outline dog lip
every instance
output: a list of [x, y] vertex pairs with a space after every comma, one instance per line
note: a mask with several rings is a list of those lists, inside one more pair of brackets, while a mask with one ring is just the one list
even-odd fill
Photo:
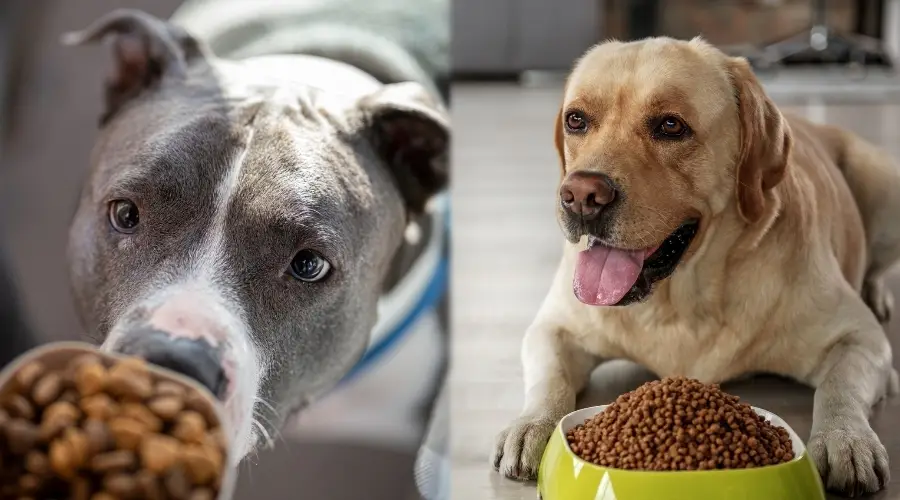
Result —
[[693, 219], [686, 220], [670, 233], [660, 242], [650, 246], [641, 248], [634, 248], [613, 244], [606, 241], [602, 238], [593, 234], [587, 234], [587, 250], [599, 245], [609, 248], [624, 251], [630, 251], [645, 250], [645, 258], [649, 258], [655, 254], [666, 242], [680, 231], [686, 227], [694, 225], [699, 225], [699, 220]]
[[616, 250], [631, 251], [643, 250], [645, 253], [645, 259], [648, 258], [652, 255], [662, 246], [663, 242], [661, 242], [652, 246], [644, 248], [630, 248], [611, 244], [596, 236], [592, 235], [588, 235], [587, 246], [588, 250], [597, 246], [602, 246]]

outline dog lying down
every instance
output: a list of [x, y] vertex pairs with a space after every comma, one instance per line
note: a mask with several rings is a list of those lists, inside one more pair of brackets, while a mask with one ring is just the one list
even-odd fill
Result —
[[534, 478], [548, 437], [558, 420], [572, 410], [594, 367], [611, 358], [631, 359], [661, 376], [683, 375], [709, 382], [721, 382], [757, 372], [780, 374], [815, 387], [812, 432], [807, 446], [829, 489], [855, 494], [880, 490], [889, 478], [888, 455], [867, 420], [872, 405], [898, 388], [890, 346], [883, 328], [891, 313], [892, 299], [882, 279], [900, 254], [900, 172], [883, 152], [847, 131], [782, 114], [766, 94], [744, 59], [730, 57], [699, 39], [688, 41], [658, 38], [628, 43], [610, 42], [596, 46], [580, 59], [568, 78], [554, 133], [561, 165], [557, 215], [567, 242], [559, 268], [542, 307], [525, 335], [522, 352], [526, 400], [521, 416], [499, 435], [492, 463], [509, 478]]

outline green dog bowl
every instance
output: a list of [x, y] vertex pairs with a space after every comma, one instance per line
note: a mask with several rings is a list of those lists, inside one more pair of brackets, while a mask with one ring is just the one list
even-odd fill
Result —
[[542, 500], [805, 500], [825, 500], [824, 489], [819, 475], [800, 438], [780, 417], [762, 409], [753, 409], [775, 425], [784, 427], [791, 435], [795, 458], [789, 462], [772, 466], [745, 469], [692, 471], [648, 471], [609, 469], [586, 462], [571, 451], [565, 437], [568, 431], [604, 410], [606, 405], [584, 409], [571, 413], [562, 419], [550, 439], [543, 456], [538, 475], [538, 498]]

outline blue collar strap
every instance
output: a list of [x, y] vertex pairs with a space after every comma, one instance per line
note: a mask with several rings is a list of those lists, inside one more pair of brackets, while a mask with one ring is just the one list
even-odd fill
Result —
[[[434, 200], [434, 214], [436, 220], [428, 247], [410, 272], [410, 277], [405, 279], [394, 289], [401, 289], [398, 294], [413, 293], [413, 297], [386, 297], [379, 305], [395, 303], [385, 307], [401, 312], [390, 317], [380, 317], [372, 336], [369, 346], [363, 356], [339, 384], [345, 384], [355, 378], [399, 344], [412, 329], [420, 317], [436, 309], [447, 292], [449, 280], [449, 242], [450, 224], [449, 196], [443, 194]], [[397, 304], [398, 300], [406, 303]], [[416, 280], [416, 276], [423, 277]]]

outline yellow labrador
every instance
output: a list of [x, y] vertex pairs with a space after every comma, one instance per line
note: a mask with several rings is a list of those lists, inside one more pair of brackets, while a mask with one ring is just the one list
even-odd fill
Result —
[[576, 394], [585, 387], [591, 371], [605, 360], [626, 357], [662, 376], [684, 375], [713, 383], [760, 371], [787, 376], [816, 388], [809, 450], [830, 489], [853, 493], [879, 490], [889, 477], [887, 452], [868, 423], [869, 408], [897, 385], [890, 345], [882, 328], [893, 302], [881, 279], [900, 254], [900, 172], [881, 151], [846, 131], [783, 115], [766, 95], [745, 59], [729, 57], [701, 40], [683, 41], [659, 38], [628, 43], [608, 42], [591, 49], [576, 65], [567, 82], [563, 104], [556, 121], [556, 144], [561, 162], [558, 217], [567, 241], [558, 272], [522, 346], [526, 399], [522, 414], [499, 436], [492, 462], [508, 478], [534, 478], [546, 441], [558, 419], [575, 408]]

